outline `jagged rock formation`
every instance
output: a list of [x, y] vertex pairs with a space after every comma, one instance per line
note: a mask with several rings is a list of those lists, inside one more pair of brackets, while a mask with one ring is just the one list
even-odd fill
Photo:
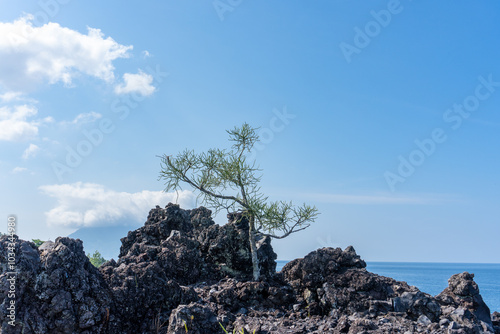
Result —
[[100, 333], [104, 333], [109, 316], [112, 299], [111, 292], [99, 271], [91, 264], [83, 251], [83, 247], [81, 241], [68, 238], [57, 238], [55, 243], [45, 245], [41, 250], [36, 248], [32, 242], [19, 240], [16, 244], [16, 269], [18, 273], [16, 281], [16, 326], [12, 327], [7, 322], [7, 307], [10, 302], [8, 295], [8, 287], [6, 279], [10, 276], [6, 266], [7, 262], [4, 256], [7, 252], [8, 243], [7, 236], [2, 236], [0, 240], [0, 258], [1, 262], [0, 289], [0, 316], [2, 320], [2, 333]]
[[245, 333], [333, 333], [500, 333], [500, 313], [490, 315], [471, 273], [463, 273], [452, 276], [446, 289], [435, 298], [405, 283], [367, 272], [365, 263], [351, 246], [345, 249], [323, 248], [288, 263], [280, 273], [275, 273], [276, 257], [268, 238], [259, 238], [258, 243], [263, 279], [258, 282], [251, 281], [251, 263], [248, 242], [248, 222], [241, 213], [228, 214], [229, 223], [220, 227], [213, 222], [210, 210], [202, 207], [192, 210], [183, 210], [177, 205], [170, 204], [165, 207], [152, 209], [144, 226], [127, 234], [122, 240], [119, 259], [106, 262], [98, 270], [89, 263], [79, 240], [60, 238], [36, 248], [33, 243], [21, 240], [16, 243], [16, 327], [8, 326], [9, 276], [6, 257], [8, 244], [7, 236], [0, 237], [0, 318], [2, 322], [2, 333], [182, 333], [197, 334], [223, 333], [221, 325], [229, 332], [245, 329]]

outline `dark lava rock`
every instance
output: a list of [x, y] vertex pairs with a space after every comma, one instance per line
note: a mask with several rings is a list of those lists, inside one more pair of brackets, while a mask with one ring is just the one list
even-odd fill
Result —
[[325, 281], [326, 277], [331, 277], [350, 268], [355, 268], [360, 269], [366, 267], [366, 263], [356, 254], [354, 248], [351, 246], [344, 251], [339, 248], [323, 248], [312, 252], [302, 259], [296, 259], [286, 264], [282, 270], [285, 279], [293, 286], [304, 288], [319, 288]]
[[0, 238], [0, 253], [2, 268], [0, 279], [1, 284], [0, 297], [2, 301], [0, 312], [2, 320], [2, 333], [94, 333], [105, 332], [108, 322], [110, 309], [112, 301], [111, 293], [99, 272], [89, 261], [83, 250], [81, 241], [68, 238], [57, 238], [54, 244], [42, 246], [41, 254], [32, 242], [19, 240], [15, 242], [16, 254], [16, 269], [17, 274], [16, 285], [16, 327], [8, 325], [8, 314], [7, 305], [10, 301], [8, 297], [8, 280], [9, 276], [6, 259], [2, 257], [7, 254], [8, 240], [6, 235]]
[[[144, 226], [128, 233], [127, 237], [123, 238], [118, 261], [109, 261], [100, 267], [100, 271], [113, 292], [115, 306], [110, 326], [112, 330], [133, 333], [138, 330], [144, 332], [169, 322], [171, 312], [180, 305], [196, 302], [199, 298], [194, 290], [181, 287], [204, 281], [214, 283], [225, 277], [235, 277], [245, 280], [251, 278], [251, 261], [248, 238], [248, 223], [243, 219], [235, 218], [223, 226], [216, 225], [211, 218], [211, 211], [203, 207], [192, 210], [183, 210], [178, 205], [170, 204], [163, 209], [159, 206], [151, 210]], [[265, 278], [274, 275], [276, 255], [270, 245], [270, 239], [259, 243], [258, 253]], [[165, 325], [162, 330], [167, 330]]]
[[495, 311], [491, 316], [492, 324], [494, 328], [495, 332], [500, 334], [500, 313]]
[[[237, 277], [241, 279], [252, 279], [252, 267], [248, 235], [248, 220], [240, 213], [228, 214], [229, 222], [223, 226], [216, 225], [211, 218], [211, 211], [203, 207], [192, 210], [183, 210], [177, 205], [169, 203], [164, 210], [158, 206], [150, 211], [148, 218], [144, 226], [128, 233], [127, 237], [123, 238], [118, 264], [125, 262], [150, 261], [160, 261], [161, 267], [168, 271], [167, 276], [184, 284], [190, 284], [200, 280], [216, 280], [226, 277]], [[259, 236], [257, 242], [258, 254], [262, 277], [267, 278], [274, 276], [277, 256], [272, 249], [270, 238]]]
[[[201, 229], [196, 239], [201, 243], [201, 250], [204, 255], [206, 254], [206, 261], [215, 265], [229, 277], [237, 277], [243, 279], [251, 279], [252, 275], [252, 267], [250, 246], [249, 244], [248, 219], [240, 212], [228, 214], [229, 223], [223, 226], [215, 225], [210, 225], [205, 229]], [[257, 236], [257, 245], [260, 270], [261, 275], [264, 279], [275, 276], [277, 255], [273, 251], [270, 238], [268, 237]], [[211, 214], [209, 211], [204, 214]]]
[[106, 266], [103, 265], [100, 269], [103, 276], [112, 290], [115, 305], [112, 310], [112, 318], [109, 325], [111, 333], [147, 333], [154, 330], [158, 323], [167, 323], [171, 310], [182, 303], [188, 303], [197, 299], [196, 295], [187, 288], [182, 289], [177, 282], [168, 279], [166, 273], [156, 260], [151, 262], [123, 263], [115, 268], [109, 261]]
[[179, 231], [184, 234], [191, 233], [193, 229], [193, 225], [191, 224], [189, 212], [181, 209], [179, 206], [170, 203], [164, 210], [158, 206], [150, 211], [144, 226], [134, 231], [130, 231], [126, 237], [121, 239], [122, 243], [119, 258], [129, 255], [136, 255], [140, 253], [133, 247], [142, 244], [152, 246], [160, 246], [161, 242], [167, 239], [173, 230]]
[[400, 296], [393, 299], [394, 312], [403, 312], [410, 316], [414, 320], [420, 319], [425, 322], [421, 316], [424, 316], [432, 322], [436, 322], [441, 314], [441, 308], [438, 302], [434, 298], [429, 295], [419, 291], [413, 292], [405, 292]]
[[473, 279], [475, 275], [464, 271], [463, 273], [453, 275], [448, 281], [449, 286], [435, 297], [443, 306], [450, 306], [456, 310], [450, 313], [450, 316], [455, 322], [468, 324], [470, 322], [479, 321], [484, 323], [484, 325], [488, 330], [493, 331], [493, 326], [489, 308], [484, 302], [480, 294], [478, 286]]
[[205, 302], [216, 304], [223, 315], [229, 312], [246, 314], [247, 310], [260, 311], [265, 311], [271, 309], [275, 310], [280, 309], [284, 311], [288, 310], [295, 301], [292, 287], [280, 285], [275, 282], [242, 282], [235, 279], [223, 279], [216, 284], [195, 288], [198, 294]]
[[[500, 333], [500, 316], [497, 312], [490, 316], [471, 273], [453, 275], [449, 281], [449, 287], [435, 298], [405, 283], [368, 272], [365, 263], [356, 253], [353, 247], [319, 249], [288, 263], [280, 273], [275, 274], [276, 258], [269, 238], [260, 236], [257, 241], [262, 277], [258, 282], [253, 281], [248, 238], [248, 221], [242, 213], [228, 214], [229, 224], [217, 226], [211, 218], [211, 211], [202, 207], [192, 210], [183, 210], [177, 205], [170, 204], [165, 207], [152, 209], [144, 226], [123, 237], [119, 260], [110, 260], [97, 269], [91, 265], [84, 253], [81, 241], [68, 238], [59, 238], [54, 242], [46, 242], [37, 249], [33, 243], [20, 240], [13, 244], [16, 255], [16, 275], [10, 275], [7, 257], [9, 245], [7, 236], [0, 237], [0, 317], [2, 321], [2, 333], [108, 333], [112, 334], [183, 333], [223, 333], [221, 325], [229, 332], [264, 334], [283, 333], [492, 333]], [[8, 326], [10, 281], [12, 276], [16, 277], [16, 327]]]
[[398, 282], [390, 278], [382, 277], [365, 270], [366, 264], [356, 253], [354, 248], [350, 246], [343, 251], [339, 248], [323, 248], [312, 252], [302, 259], [293, 260], [285, 265], [282, 272], [284, 278], [295, 290], [297, 295], [301, 296], [300, 300], [308, 309], [309, 314], [325, 315], [332, 311], [350, 314], [357, 312], [367, 312], [377, 315], [393, 311], [392, 299], [404, 293], [415, 291], [404, 282]]
[[172, 311], [169, 321], [168, 329], [167, 333], [172, 334], [182, 334], [191, 333], [195, 334], [218, 333], [222, 331], [216, 316], [208, 306], [196, 303], [191, 303], [188, 305], [182, 305]]

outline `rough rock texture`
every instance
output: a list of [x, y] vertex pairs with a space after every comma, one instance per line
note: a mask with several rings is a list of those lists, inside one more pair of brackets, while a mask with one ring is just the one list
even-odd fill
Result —
[[456, 309], [451, 311], [449, 316], [459, 323], [462, 322], [481, 321], [486, 328], [493, 332], [493, 326], [489, 308], [484, 302], [479, 292], [479, 288], [473, 279], [474, 275], [467, 272], [453, 275], [448, 281], [449, 286], [444, 291], [439, 294], [436, 298], [441, 304]]
[[[229, 222], [223, 226], [216, 225], [211, 218], [211, 211], [203, 207], [192, 210], [182, 210], [178, 205], [170, 204], [164, 209], [158, 206], [150, 211], [145, 226], [129, 233], [122, 241], [118, 265], [125, 262], [159, 261], [162, 268], [166, 269], [168, 277], [175, 279], [184, 284], [189, 284], [202, 280], [216, 280], [228, 276], [248, 279], [252, 277], [250, 250], [248, 239], [248, 220], [240, 213], [228, 214]], [[261, 238], [257, 241], [258, 255], [260, 260], [261, 274], [265, 277], [271, 277], [275, 274], [276, 262], [276, 255], [271, 246], [269, 237]]]
[[[125, 333], [147, 332], [169, 322], [171, 311], [179, 306], [195, 302], [198, 298], [191, 288], [181, 287], [201, 281], [217, 282], [221, 278], [228, 276], [248, 279], [251, 275], [250, 254], [248, 244], [248, 226], [241, 217], [231, 216], [229, 223], [221, 227], [215, 224], [211, 217], [211, 211], [202, 207], [192, 210], [182, 210], [178, 205], [170, 204], [164, 209], [158, 206], [150, 212], [144, 227], [128, 233], [127, 237], [123, 238], [118, 262], [109, 261], [101, 266], [100, 270], [113, 292], [115, 304], [110, 326], [113, 331]], [[269, 276], [274, 275], [276, 255], [267, 239], [267, 243], [260, 243], [259, 256], [262, 262], [263, 272]]]
[[167, 333], [178, 334], [192, 333], [194, 334], [217, 333], [221, 331], [221, 329], [216, 316], [208, 306], [196, 303], [191, 303], [188, 305], [181, 305], [172, 311], [169, 321], [168, 329]]
[[2, 333], [101, 333], [122, 334], [135, 333], [223, 333], [221, 326], [230, 331], [261, 334], [282, 333], [500, 333], [500, 313], [490, 315], [471, 273], [463, 273], [452, 276], [446, 289], [435, 298], [405, 283], [368, 272], [365, 263], [356, 253], [353, 247], [317, 249], [303, 258], [290, 261], [280, 273], [275, 273], [276, 257], [269, 238], [260, 237], [258, 241], [262, 278], [259, 282], [251, 281], [251, 265], [248, 238], [248, 222], [241, 213], [228, 214], [229, 223], [223, 226], [215, 225], [208, 209], [181, 210], [177, 205], [170, 204], [165, 207], [152, 209], [144, 226], [123, 237], [119, 259], [106, 262], [98, 270], [91, 265], [84, 253], [81, 241], [59, 237], [54, 243], [48, 242], [37, 248], [30, 241], [15, 242], [17, 279], [16, 284], [17, 327], [8, 326], [9, 285], [6, 254], [8, 245], [7, 236], [0, 238], [0, 317], [2, 321]]
[[0, 307], [0, 316], [2, 320], [2, 333], [92, 333], [105, 332], [112, 300], [111, 293], [98, 270], [91, 264], [83, 251], [83, 247], [81, 241], [68, 238], [57, 238], [55, 243], [43, 245], [41, 253], [32, 242], [19, 240], [16, 244], [16, 269], [17, 273], [16, 288], [16, 320], [17, 324], [14, 328], [7, 323], [7, 304], [11, 301], [7, 298], [8, 284], [7, 280], [9, 276], [4, 256], [8, 245], [7, 236], [3, 236], [0, 240], [1, 273], [0, 278], [0, 298], [3, 302]]
[[[201, 245], [200, 249], [206, 258], [206, 261], [218, 266], [224, 272], [233, 277], [248, 279], [252, 277], [252, 266], [250, 248], [248, 240], [249, 236], [248, 231], [248, 219], [240, 213], [230, 213], [228, 216], [229, 223], [225, 225], [221, 226], [213, 224], [204, 229], [196, 236]], [[261, 275], [267, 278], [274, 276], [276, 268], [276, 261], [277, 256], [274, 252], [271, 245], [271, 241], [269, 237], [257, 237], [257, 242], [258, 255], [260, 262], [260, 269]], [[190, 214], [198, 217], [201, 215], [195, 210]], [[203, 207], [205, 216], [212, 213]]]
[[500, 313], [495, 311], [491, 316], [492, 323], [495, 330], [495, 333], [500, 333]]

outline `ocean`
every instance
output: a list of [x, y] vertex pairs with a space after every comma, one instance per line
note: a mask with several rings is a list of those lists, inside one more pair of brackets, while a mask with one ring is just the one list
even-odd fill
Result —
[[[500, 264], [479, 264], [457, 263], [415, 263], [411, 262], [407, 263], [397, 262], [367, 262], [367, 270], [382, 276], [390, 277], [400, 281], [405, 281], [410, 285], [414, 285], [422, 291], [434, 296], [438, 294], [448, 286], [447, 280], [454, 274], [460, 273], [466, 271], [475, 275], [474, 280], [478, 285], [483, 299], [489, 307], [491, 312], [500, 311]], [[290, 261], [277, 260], [277, 271], [280, 271], [285, 264]]]

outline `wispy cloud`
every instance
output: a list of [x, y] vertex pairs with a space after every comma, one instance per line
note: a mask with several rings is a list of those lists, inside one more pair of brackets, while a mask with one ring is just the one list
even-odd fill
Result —
[[19, 174], [17, 173], [27, 172], [28, 170], [27, 168], [21, 167], [15, 167], [12, 171], [13, 174]]
[[14, 101], [19, 101], [23, 100], [23, 94], [20, 92], [9, 91], [2, 94], [0, 94], [0, 101], [6, 103]]
[[177, 194], [146, 190], [134, 193], [122, 192], [115, 191], [98, 184], [77, 182], [72, 184], [46, 185], [39, 188], [44, 194], [57, 199], [57, 206], [46, 213], [48, 225], [56, 225], [70, 227], [117, 225], [131, 219], [138, 221], [145, 221], [149, 210], [156, 205], [164, 206], [169, 202], [176, 202], [186, 209], [194, 206], [195, 200], [194, 194], [189, 191], [181, 191]]
[[125, 73], [123, 76], [124, 83], [120, 84], [115, 87], [115, 93], [120, 95], [123, 94], [137, 93], [144, 96], [148, 96], [153, 94], [157, 90], [152, 84], [153, 80], [153, 76], [145, 73], [140, 70], [137, 74]]
[[101, 118], [102, 118], [102, 114], [98, 113], [92, 111], [92, 112], [78, 114], [72, 121], [62, 121], [61, 124], [66, 125], [70, 124], [74, 125], [78, 125], [93, 122]]

